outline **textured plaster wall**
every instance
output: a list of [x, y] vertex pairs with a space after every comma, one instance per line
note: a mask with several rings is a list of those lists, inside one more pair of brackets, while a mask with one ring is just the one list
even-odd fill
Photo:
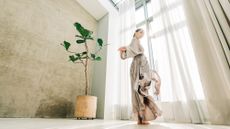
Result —
[[[76, 31], [73, 26], [74, 21], [78, 21], [91, 30], [96, 31], [97, 21], [91, 16], [74, 0], [0, 0], [0, 72], [0, 117], [72, 117], [75, 99], [76, 96], [84, 94], [83, 68], [80, 63], [76, 65], [68, 62], [68, 55], [60, 44], [64, 40], [68, 40], [74, 43]], [[90, 64], [90, 80], [93, 68], [91, 68], [92, 64]], [[91, 42], [90, 49], [94, 49], [95, 45]], [[78, 47], [79, 52], [83, 50], [83, 47]]]

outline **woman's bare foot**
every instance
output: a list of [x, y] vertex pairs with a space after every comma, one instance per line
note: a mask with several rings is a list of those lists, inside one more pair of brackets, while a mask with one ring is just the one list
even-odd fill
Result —
[[142, 121], [141, 124], [146, 125], [150, 124], [150, 122], [146, 121]]
[[137, 123], [138, 125], [142, 124], [142, 120], [140, 115], [138, 115], [138, 119]]
[[138, 126], [139, 125], [143, 123], [140, 121], [137, 122]]

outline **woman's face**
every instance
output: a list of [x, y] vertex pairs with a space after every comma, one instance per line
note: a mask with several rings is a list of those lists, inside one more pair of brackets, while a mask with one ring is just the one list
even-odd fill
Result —
[[137, 32], [135, 32], [135, 36], [139, 39], [143, 37], [144, 35], [144, 31], [142, 29]]

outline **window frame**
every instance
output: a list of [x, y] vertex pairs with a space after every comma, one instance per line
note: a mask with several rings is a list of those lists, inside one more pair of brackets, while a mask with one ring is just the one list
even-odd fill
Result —
[[139, 0], [138, 7], [136, 2], [136, 10], [137, 10], [143, 7], [144, 8], [144, 12], [145, 18], [144, 16], [144, 21], [142, 21], [138, 23], [136, 23], [136, 28], [138, 28], [144, 25], [146, 26], [146, 33], [147, 37], [148, 51], [149, 57], [150, 67], [155, 70], [154, 58], [153, 55], [152, 44], [151, 40], [150, 31], [149, 29], [151, 21], [153, 21], [153, 16], [150, 16], [149, 18], [148, 13], [147, 4], [152, 4], [148, 2], [150, 2], [150, 0]]

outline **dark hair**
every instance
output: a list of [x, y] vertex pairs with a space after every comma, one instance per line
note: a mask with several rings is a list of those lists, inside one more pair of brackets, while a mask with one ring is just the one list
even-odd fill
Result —
[[136, 29], [136, 30], [133, 35], [133, 37], [135, 37], [135, 33], [141, 31], [143, 29], [140, 28]]

